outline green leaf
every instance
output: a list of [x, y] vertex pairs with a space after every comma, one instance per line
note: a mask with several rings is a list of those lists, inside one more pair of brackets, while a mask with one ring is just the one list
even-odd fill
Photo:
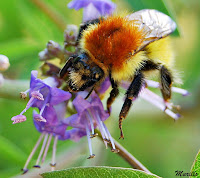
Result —
[[[169, 1], [163, 0], [127, 0], [127, 2], [131, 5], [131, 9], [132, 8], [136, 11], [143, 9], [155, 9], [162, 12], [167, 15], [169, 15], [176, 23], [176, 19], [172, 8], [168, 2]], [[173, 34], [173, 35], [178, 36], [180, 35], [179, 28], [178, 26], [177, 28]]]
[[191, 169], [191, 173], [194, 175], [197, 175], [195, 177], [199, 178], [200, 176], [200, 149], [195, 159]]
[[44, 178], [52, 178], [57, 177], [62, 178], [66, 177], [70, 178], [85, 177], [126, 177], [139, 178], [137, 177], [144, 178], [154, 178], [159, 176], [157, 176], [152, 174], [148, 174], [142, 171], [128, 168], [107, 167], [78, 167], [76, 168], [70, 168], [65, 170], [49, 172], [43, 173], [42, 176]]

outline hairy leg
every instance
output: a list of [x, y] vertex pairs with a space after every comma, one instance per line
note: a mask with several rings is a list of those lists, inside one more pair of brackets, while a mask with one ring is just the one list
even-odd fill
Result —
[[132, 100], [135, 98], [137, 98], [139, 93], [141, 90], [142, 86], [144, 82], [144, 77], [140, 70], [135, 76], [126, 93], [126, 98], [121, 110], [119, 117], [119, 126], [121, 134], [120, 138], [124, 138], [123, 132], [122, 129], [122, 123], [123, 119], [125, 119], [132, 104]]
[[171, 97], [171, 90], [172, 80], [172, 76], [170, 72], [165, 66], [161, 66], [160, 71], [161, 87], [161, 91], [164, 101], [168, 101]]

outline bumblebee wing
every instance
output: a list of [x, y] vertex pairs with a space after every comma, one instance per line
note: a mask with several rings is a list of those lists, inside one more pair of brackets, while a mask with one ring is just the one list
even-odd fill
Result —
[[136, 51], [136, 52], [139, 51], [150, 43], [154, 41], [158, 40], [167, 36], [173, 32], [176, 28], [176, 24], [170, 17], [163, 13], [153, 9], [145, 9], [136, 12], [127, 16], [128, 20], [133, 21], [134, 21], [134, 25], [138, 26], [143, 32], [145, 35], [144, 40], [143, 38], [143, 43]]

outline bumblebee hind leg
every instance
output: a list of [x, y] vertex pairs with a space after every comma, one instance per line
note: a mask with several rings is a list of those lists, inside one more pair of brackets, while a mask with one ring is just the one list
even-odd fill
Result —
[[172, 79], [172, 75], [168, 69], [165, 66], [161, 66], [160, 71], [160, 75], [161, 87], [161, 91], [164, 101], [167, 102], [171, 97], [171, 91]]
[[122, 127], [122, 123], [123, 119], [125, 119], [132, 104], [132, 101], [133, 99], [138, 97], [139, 92], [140, 92], [144, 81], [144, 77], [141, 71], [138, 71], [129, 87], [126, 93], [126, 98], [121, 110], [119, 117], [119, 126], [121, 134], [120, 138], [124, 139], [124, 137]]

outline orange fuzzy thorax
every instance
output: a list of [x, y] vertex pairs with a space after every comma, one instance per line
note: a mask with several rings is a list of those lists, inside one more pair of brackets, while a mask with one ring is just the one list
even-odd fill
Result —
[[104, 67], [108, 70], [109, 69], [120, 70], [123, 64], [129, 60], [133, 54], [136, 49], [142, 44], [143, 34], [141, 30], [140, 31], [136, 25], [135, 27], [133, 21], [129, 21], [125, 18], [117, 16], [112, 16], [99, 22], [100, 24], [91, 25], [88, 29], [83, 32], [81, 43], [81, 47], [84, 51], [88, 52], [92, 60], [98, 65], [103, 63]]

